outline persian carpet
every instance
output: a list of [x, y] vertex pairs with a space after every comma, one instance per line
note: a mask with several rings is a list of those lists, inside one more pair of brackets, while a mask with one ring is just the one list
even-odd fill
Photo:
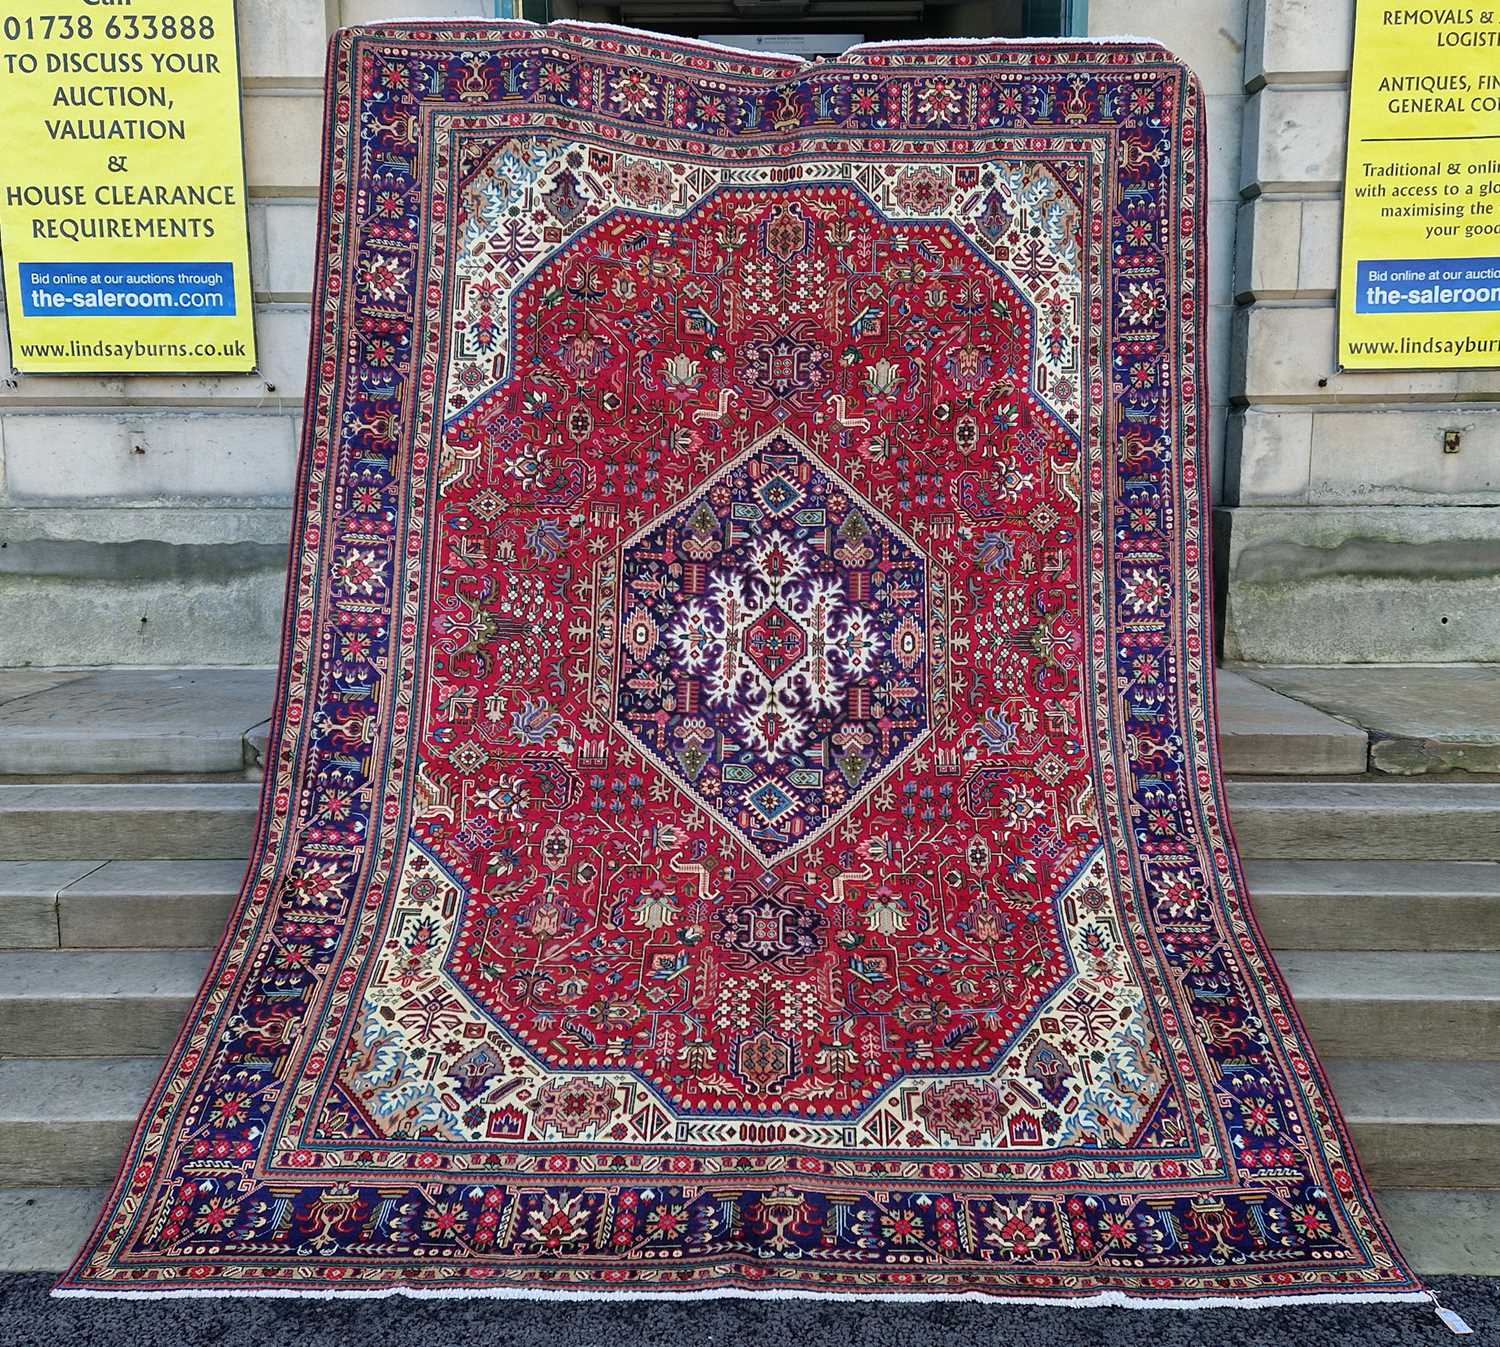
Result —
[[1135, 41], [872, 44], [819, 64], [586, 25], [401, 23], [342, 31], [331, 44], [316, 310], [284, 651], [261, 819], [243, 898], [64, 1293], [866, 1294], [1179, 1304], [1422, 1295], [1378, 1217], [1327, 1085], [1245, 900], [1215, 754], [1204, 454], [1204, 125], [1197, 82], [1159, 46]]

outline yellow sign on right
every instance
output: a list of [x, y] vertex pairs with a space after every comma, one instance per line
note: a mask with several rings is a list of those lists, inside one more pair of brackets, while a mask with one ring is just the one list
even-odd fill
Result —
[[1479, 368], [1500, 366], [1500, 11], [1463, 5], [1404, 8], [1362, 0], [1356, 5], [1339, 288], [1339, 364], [1347, 370]]

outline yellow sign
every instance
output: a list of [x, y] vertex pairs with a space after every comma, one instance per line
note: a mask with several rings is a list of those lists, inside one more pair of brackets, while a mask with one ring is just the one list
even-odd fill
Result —
[[1339, 289], [1339, 366], [1350, 370], [1500, 367], [1500, 32], [1496, 9], [1463, 5], [1405, 8], [1362, 0], [1356, 5]]
[[12, 362], [22, 372], [244, 372], [255, 366], [236, 41], [233, 0], [0, 0], [0, 241]]

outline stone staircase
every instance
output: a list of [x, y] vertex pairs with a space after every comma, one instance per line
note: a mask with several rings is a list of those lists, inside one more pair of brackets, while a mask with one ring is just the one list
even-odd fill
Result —
[[[85, 673], [0, 672], [0, 1270], [57, 1270], [72, 1255], [113, 1176], [131, 1124], [188, 1007], [238, 888], [254, 818], [272, 677], [262, 670], [113, 671]], [[1221, 722], [1233, 820], [1258, 913], [1329, 1070], [1369, 1174], [1402, 1246], [1427, 1273], [1500, 1272], [1500, 777], [1478, 774], [1390, 776], [1365, 730], [1232, 672], [1220, 677]], [[1375, 742], [1405, 772], [1422, 754], [1379, 730]]]

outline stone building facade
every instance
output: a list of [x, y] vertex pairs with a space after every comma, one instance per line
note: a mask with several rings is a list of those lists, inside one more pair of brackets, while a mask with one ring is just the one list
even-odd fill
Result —
[[[1160, 39], [1197, 70], [1208, 98], [1211, 165], [1211, 392], [1224, 655], [1233, 660], [1280, 663], [1500, 660], [1500, 373], [1339, 374], [1334, 367], [1334, 305], [1353, 0], [1091, 0], [1084, 28], [1095, 36], [1125, 32]], [[276, 659], [291, 489], [299, 435], [312, 280], [324, 44], [336, 25], [420, 14], [484, 17], [488, 0], [238, 0], [259, 371], [255, 376], [91, 378], [14, 375], [0, 384], [0, 666], [269, 664]], [[1461, 431], [1459, 453], [1444, 453], [1446, 430]]]

